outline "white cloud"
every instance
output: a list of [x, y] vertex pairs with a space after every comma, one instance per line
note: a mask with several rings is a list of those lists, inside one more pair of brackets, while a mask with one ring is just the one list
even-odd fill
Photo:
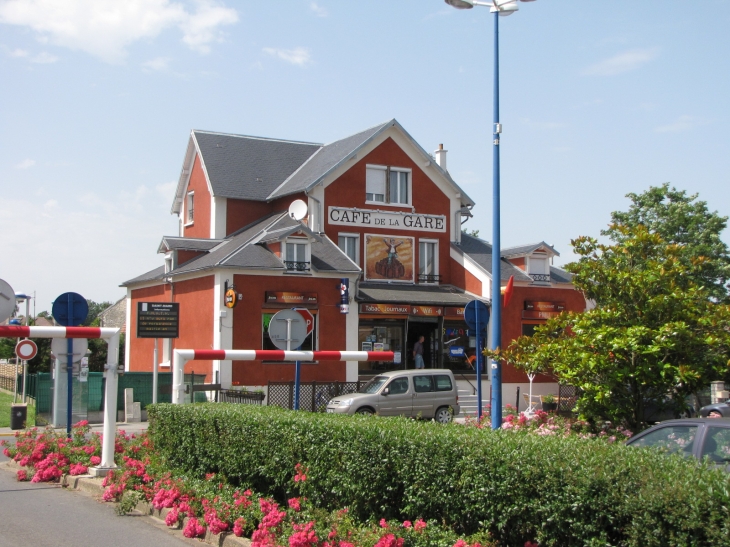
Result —
[[27, 169], [33, 167], [36, 163], [36, 161], [32, 159], [25, 159], [19, 163], [15, 165], [15, 168], [21, 170]]
[[635, 49], [626, 51], [604, 60], [589, 67], [583, 71], [583, 75], [608, 76], [612, 76], [637, 69], [656, 58], [659, 54], [659, 48], [655, 48]]
[[59, 58], [46, 52], [42, 52], [37, 55], [33, 56], [30, 60], [34, 63], [39, 64], [48, 64], [55, 63]]
[[702, 125], [707, 125], [708, 121], [703, 119], [687, 115], [682, 115], [673, 122], [668, 124], [656, 127], [654, 132], [663, 133], [673, 133], [686, 131]]
[[166, 71], [169, 67], [170, 59], [166, 57], [158, 57], [142, 63], [142, 67], [147, 70], [152, 71]]
[[29, 52], [25, 50], [20, 49], [16, 49], [14, 50], [9, 52], [8, 54], [10, 57], [21, 58], [27, 57], [29, 54]]
[[314, 12], [318, 17], [327, 17], [328, 15], [328, 11], [323, 7], [319, 5], [315, 2], [311, 2], [310, 5], [310, 10]]
[[108, 62], [118, 62], [124, 59], [127, 47], [138, 40], [152, 38], [170, 28], [177, 27], [183, 34], [183, 40], [191, 49], [205, 53], [210, 50], [210, 43], [220, 40], [220, 26], [235, 23], [238, 19], [237, 11], [210, 0], [194, 0], [195, 11], [189, 11], [183, 3], [166, 0], [8, 0], [0, 4], [0, 23], [29, 27], [37, 33], [39, 41], [89, 53]]
[[301, 47], [296, 47], [298, 48], [290, 49], [264, 48], [263, 51], [268, 54], [276, 57], [292, 64], [300, 66], [304, 66], [311, 63], [311, 56], [308, 49]]

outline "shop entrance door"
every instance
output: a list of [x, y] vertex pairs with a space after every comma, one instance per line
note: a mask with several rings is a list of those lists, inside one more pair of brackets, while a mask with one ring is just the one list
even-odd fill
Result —
[[426, 368], [439, 368], [438, 360], [439, 356], [438, 346], [440, 339], [438, 335], [438, 319], [431, 322], [415, 321], [410, 317], [407, 326], [407, 334], [406, 355], [404, 360], [407, 369], [415, 369], [415, 360], [413, 356], [413, 348], [420, 336], [424, 336], [424, 340], [423, 344], [424, 348], [423, 357]]

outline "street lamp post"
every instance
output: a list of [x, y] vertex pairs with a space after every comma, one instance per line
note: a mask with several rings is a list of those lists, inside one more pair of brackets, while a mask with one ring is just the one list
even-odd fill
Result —
[[[494, 69], [493, 130], [493, 209], [492, 252], [491, 327], [491, 337], [490, 350], [497, 350], [501, 344], [501, 311], [502, 306], [501, 287], [501, 252], [500, 229], [500, 136], [502, 128], [499, 119], [499, 16], [508, 16], [519, 9], [517, 0], [494, 0], [490, 1], [470, 0], [445, 0], [446, 3], [458, 9], [470, 9], [476, 6], [482, 6], [489, 7], [494, 16]], [[491, 423], [492, 429], [500, 429], [502, 420], [502, 396], [501, 363], [497, 360], [493, 360], [491, 366]], [[525, 2], [534, 0], [519, 0]]]
[[[19, 303], [26, 302], [25, 325], [28, 326], [29, 324], [29, 304], [31, 296], [24, 294], [20, 293], [16, 293], [15, 296], [17, 302]], [[26, 389], [27, 371], [27, 361], [23, 359], [23, 370], [22, 393], [22, 400], [23, 404], [27, 403]], [[16, 356], [16, 363], [19, 358]]]

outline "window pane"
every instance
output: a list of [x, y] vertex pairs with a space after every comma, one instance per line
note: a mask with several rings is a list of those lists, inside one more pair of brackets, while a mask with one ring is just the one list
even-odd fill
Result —
[[413, 379], [415, 392], [419, 393], [426, 392], [430, 392], [434, 391], [433, 380], [432, 376], [414, 376]]
[[702, 449], [701, 458], [706, 457], [716, 463], [726, 463], [730, 462], [730, 428], [709, 427], [707, 431]]
[[385, 200], [386, 184], [386, 171], [382, 169], [367, 168], [366, 171], [366, 200], [371, 201], [384, 202]]
[[340, 248], [353, 262], [357, 263], [357, 256], [356, 248], [357, 238], [352, 236], [338, 236], [338, 245]]
[[405, 394], [408, 390], [408, 378], [395, 378], [389, 385], [389, 394], [391, 395], [400, 394]]
[[295, 254], [295, 245], [291, 243], [287, 243], [286, 246], [286, 260], [291, 261], [295, 261], [296, 259], [294, 258]]
[[408, 202], [408, 173], [402, 172], [404, 173], [400, 173], [400, 180], [399, 184], [400, 188], [400, 203], [407, 204]]
[[422, 275], [435, 275], [435, 243], [425, 242], [420, 242], [419, 263], [419, 273]]
[[446, 375], [435, 375], [436, 387], [436, 391], [452, 391], [452, 383], [450, 377]]
[[639, 446], [660, 448], [664, 451], [671, 453], [678, 453], [687, 456], [691, 455], [693, 450], [694, 442], [697, 430], [697, 426], [668, 426], [656, 430], [648, 434], [631, 444], [631, 446]]

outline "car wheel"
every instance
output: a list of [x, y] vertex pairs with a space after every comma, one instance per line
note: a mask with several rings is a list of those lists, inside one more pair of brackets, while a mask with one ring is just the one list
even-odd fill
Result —
[[363, 415], [374, 415], [374, 411], [370, 408], [364, 407], [365, 408], [361, 408], [356, 411], [356, 414]]
[[436, 422], [445, 424], [451, 422], [453, 418], [452, 412], [451, 412], [450, 408], [446, 407], [440, 407], [436, 412], [434, 419]]

